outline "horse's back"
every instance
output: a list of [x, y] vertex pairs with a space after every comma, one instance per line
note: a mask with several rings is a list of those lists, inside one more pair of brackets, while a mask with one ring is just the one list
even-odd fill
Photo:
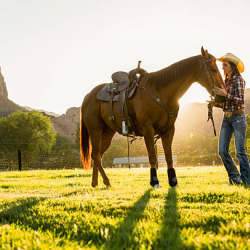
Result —
[[102, 88], [106, 85], [105, 84], [101, 84], [92, 89], [84, 98], [83, 101], [81, 108], [81, 112], [82, 114], [83, 120], [96, 119], [97, 117], [95, 116], [99, 116], [101, 112], [101, 101], [97, 100], [96, 96], [97, 94], [100, 90]]
[[97, 93], [107, 84], [101, 84], [97, 86], [92, 89], [91, 92], [90, 92], [85, 96], [83, 100], [82, 107], [83, 109], [90, 105], [94, 105], [99, 104], [100, 106], [100, 101], [98, 101], [96, 97]]

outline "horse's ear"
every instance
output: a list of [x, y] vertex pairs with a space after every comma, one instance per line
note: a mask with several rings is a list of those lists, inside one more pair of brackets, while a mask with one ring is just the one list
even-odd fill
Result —
[[205, 58], [209, 58], [209, 55], [207, 50], [204, 50], [204, 49], [202, 45], [201, 50], [202, 56]]
[[201, 53], [204, 57], [205, 55], [206, 54], [204, 49], [202, 45], [201, 49]]
[[209, 59], [209, 54], [207, 49], [205, 51], [207, 59], [208, 57]]

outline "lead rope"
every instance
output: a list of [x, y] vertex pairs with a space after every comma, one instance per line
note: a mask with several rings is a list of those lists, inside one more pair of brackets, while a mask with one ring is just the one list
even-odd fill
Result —
[[208, 106], [208, 118], [207, 123], [210, 119], [212, 122], [212, 123], [214, 131], [214, 135], [216, 136], [216, 130], [213, 117], [213, 108], [211, 103], [210, 103], [206, 106]]
[[[207, 68], [206, 62], [210, 61], [211, 59], [206, 60], [203, 56], [204, 55], [201, 55], [202, 61], [203, 66], [202, 67], [199, 73], [198, 72], [197, 80], [196, 80], [197, 82], [203, 70], [204, 68], [205, 70], [206, 76], [211, 89], [213, 89], [213, 85], [209, 71]], [[208, 106], [208, 117], [207, 122], [211, 119], [214, 131], [214, 135], [216, 136], [216, 130], [215, 128], [213, 116], [212, 103], [209, 103]]]

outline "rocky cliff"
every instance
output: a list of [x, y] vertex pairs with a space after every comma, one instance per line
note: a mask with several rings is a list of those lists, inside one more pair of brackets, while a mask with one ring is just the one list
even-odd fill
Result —
[[79, 114], [80, 108], [72, 107], [67, 110], [66, 114], [64, 114], [58, 117], [52, 117], [51, 120], [55, 129], [58, 133], [59, 134], [68, 137], [70, 140], [75, 141], [78, 127], [79, 126], [80, 118], [80, 112]]
[[1, 66], [0, 69], [0, 97], [3, 98], [7, 99], [8, 98], [8, 94], [6, 84], [4, 80], [4, 78], [1, 72]]
[[[175, 138], [186, 137], [192, 132], [202, 132], [209, 133], [213, 134], [213, 127], [211, 121], [207, 122], [207, 103], [189, 103], [184, 107], [180, 109], [176, 123], [176, 127]], [[67, 110], [66, 113], [60, 116], [56, 116], [51, 113], [44, 111], [42, 113], [50, 117], [54, 127], [58, 134], [68, 137], [70, 140], [75, 141], [76, 136], [78, 128], [80, 121], [79, 107], [72, 107]], [[27, 108], [21, 107], [16, 104], [8, 99], [8, 93], [5, 81], [0, 69], [0, 117], [6, 116], [10, 113], [19, 110], [31, 110], [31, 108]], [[223, 116], [222, 110], [218, 108], [214, 108], [213, 113], [217, 134], [219, 131], [220, 127]], [[245, 95], [245, 99], [246, 113], [250, 115], [250, 89], [246, 89]]]
[[[54, 115], [54, 113], [43, 111], [38, 111], [41, 112], [45, 115], [50, 117], [54, 127], [57, 132], [61, 135], [68, 137], [70, 140], [75, 141], [77, 130], [78, 125], [80, 120], [79, 112], [79, 108], [69, 108], [66, 113], [66, 114], [59, 116]], [[32, 108], [26, 107], [22, 107], [16, 104], [10, 100], [8, 98], [8, 93], [6, 84], [0, 68], [0, 118], [3, 117], [7, 117], [9, 114], [18, 110], [27, 111], [33, 110]]]
[[1, 66], [0, 68], [0, 119], [1, 117], [5, 117], [9, 114], [15, 111], [20, 110], [25, 110], [25, 109], [16, 104], [10, 100], [8, 98], [8, 93], [6, 84], [4, 80], [4, 78], [1, 72]]

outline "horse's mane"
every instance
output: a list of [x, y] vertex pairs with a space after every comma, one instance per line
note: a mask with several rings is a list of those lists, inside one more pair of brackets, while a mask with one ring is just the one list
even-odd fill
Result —
[[145, 76], [147, 76], [147, 85], [154, 85], [155, 88], [159, 90], [160, 89], [176, 80], [177, 80], [184, 75], [189, 73], [193, 68], [198, 66], [199, 62], [198, 58], [201, 56], [195, 56], [180, 61], [169, 66], [163, 69], [156, 72], [149, 73]]

